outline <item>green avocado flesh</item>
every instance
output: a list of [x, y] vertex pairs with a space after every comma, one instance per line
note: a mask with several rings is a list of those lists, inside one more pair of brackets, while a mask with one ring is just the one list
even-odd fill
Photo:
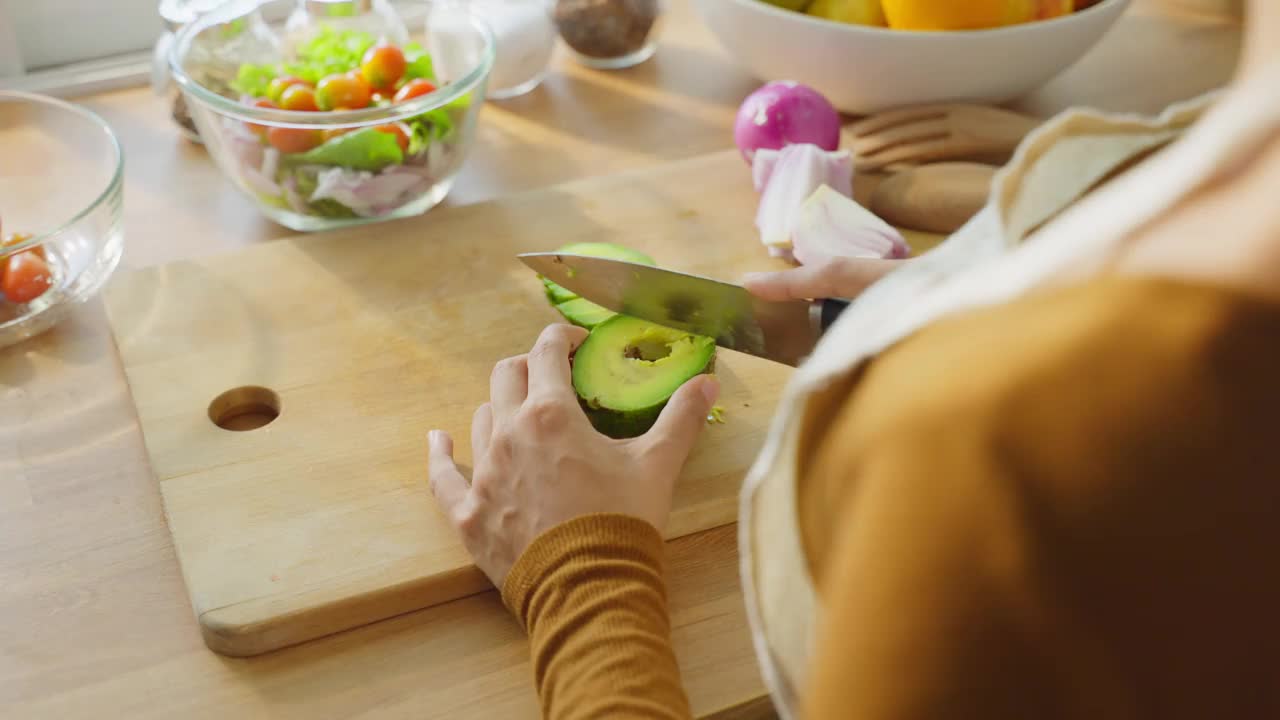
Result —
[[576, 294], [564, 287], [544, 278], [543, 280], [547, 297], [553, 306], [559, 306], [560, 304], [580, 299]]
[[[571, 323], [589, 329], [613, 316], [615, 313], [581, 298], [571, 291], [545, 278], [542, 278], [549, 302]], [[563, 253], [613, 259], [654, 266], [654, 260], [648, 255], [626, 247], [610, 243], [600, 242], [571, 243], [557, 250]]]
[[590, 330], [617, 314], [601, 306], [579, 297], [575, 298], [556, 305], [556, 309], [571, 323]]
[[711, 338], [688, 334], [627, 316], [616, 315], [594, 327], [574, 356], [572, 371], [573, 384], [583, 406], [594, 427], [603, 434], [616, 438], [626, 438], [641, 435], [651, 427], [673, 393], [688, 380], [699, 374], [712, 372], [714, 368], [715, 345]]

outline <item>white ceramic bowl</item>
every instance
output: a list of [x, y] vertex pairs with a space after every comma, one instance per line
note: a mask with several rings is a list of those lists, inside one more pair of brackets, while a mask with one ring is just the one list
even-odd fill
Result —
[[863, 114], [901, 106], [957, 101], [1005, 102], [1035, 89], [1080, 59], [1106, 32], [1122, 13], [1131, 0], [1105, 0], [1093, 7], [1068, 16], [989, 30], [949, 32], [901, 31], [839, 23], [777, 8], [758, 0], [694, 0], [701, 17], [727, 51], [763, 81], [792, 80], [814, 87], [845, 113]]

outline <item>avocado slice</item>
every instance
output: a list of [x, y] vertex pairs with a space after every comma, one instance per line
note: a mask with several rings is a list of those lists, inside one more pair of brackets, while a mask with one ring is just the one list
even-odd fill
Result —
[[590, 330], [607, 320], [613, 317], [616, 313], [580, 297], [576, 297], [568, 301], [557, 304], [556, 309], [571, 323]]
[[614, 438], [626, 438], [640, 436], [651, 427], [673, 393], [689, 379], [714, 370], [715, 344], [711, 338], [693, 335], [627, 316], [616, 315], [594, 327], [574, 356], [572, 366], [573, 385], [592, 424], [599, 432]]
[[547, 296], [550, 303], [554, 306], [575, 300], [580, 299], [578, 295], [567, 289], [545, 278], [542, 278]]
[[[613, 312], [593, 303], [580, 299], [577, 294], [543, 277], [542, 279], [549, 302], [571, 323], [589, 329], [613, 316]], [[570, 244], [562, 247], [557, 251], [571, 254], [607, 258], [648, 265], [655, 265], [654, 259], [644, 253], [616, 244], [604, 242], [584, 242]]]

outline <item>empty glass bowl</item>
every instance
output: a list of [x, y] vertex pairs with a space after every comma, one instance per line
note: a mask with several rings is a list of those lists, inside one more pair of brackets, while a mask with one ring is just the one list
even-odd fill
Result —
[[123, 245], [121, 222], [123, 186], [123, 156], [119, 143], [106, 123], [97, 115], [81, 107], [57, 99], [13, 91], [0, 91], [0, 228], [0, 243], [17, 233], [28, 238], [0, 249], [0, 263], [7, 263], [11, 257], [40, 247], [52, 274], [52, 285], [35, 299], [22, 303], [0, 296], [0, 348], [47, 330], [73, 306], [97, 292], [119, 263]]

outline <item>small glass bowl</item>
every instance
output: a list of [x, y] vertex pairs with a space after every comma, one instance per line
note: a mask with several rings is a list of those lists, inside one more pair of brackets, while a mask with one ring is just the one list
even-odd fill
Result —
[[[294, 230], [317, 231], [422, 214], [446, 197], [471, 145], [495, 55], [493, 36], [488, 27], [463, 5], [455, 5], [434, 15], [426, 30], [426, 48], [431, 54], [439, 89], [404, 102], [355, 110], [307, 112], [253, 106], [231, 87], [243, 63], [272, 64], [282, 61], [278, 33], [264, 23], [274, 6], [292, 5], [292, 0], [268, 0], [264, 2], [232, 2], [184, 27], [173, 44], [169, 59], [174, 79], [182, 90], [204, 143], [220, 169], [271, 219]], [[394, 124], [409, 132], [414, 127], [425, 128], [427, 141], [389, 162], [384, 155], [337, 161], [315, 162], [303, 152], [285, 152], [272, 144], [271, 137], [302, 133], [330, 140], [348, 134]]]
[[0, 202], [0, 221], [5, 239], [14, 233], [32, 236], [24, 242], [0, 249], [0, 260], [33, 248], [42, 248], [53, 275], [52, 287], [33, 301], [21, 304], [0, 298], [0, 347], [8, 346], [49, 329], [73, 307], [98, 291], [118, 265], [122, 253], [123, 151], [108, 125], [97, 115], [81, 107], [49, 97], [13, 91], [0, 91]]

